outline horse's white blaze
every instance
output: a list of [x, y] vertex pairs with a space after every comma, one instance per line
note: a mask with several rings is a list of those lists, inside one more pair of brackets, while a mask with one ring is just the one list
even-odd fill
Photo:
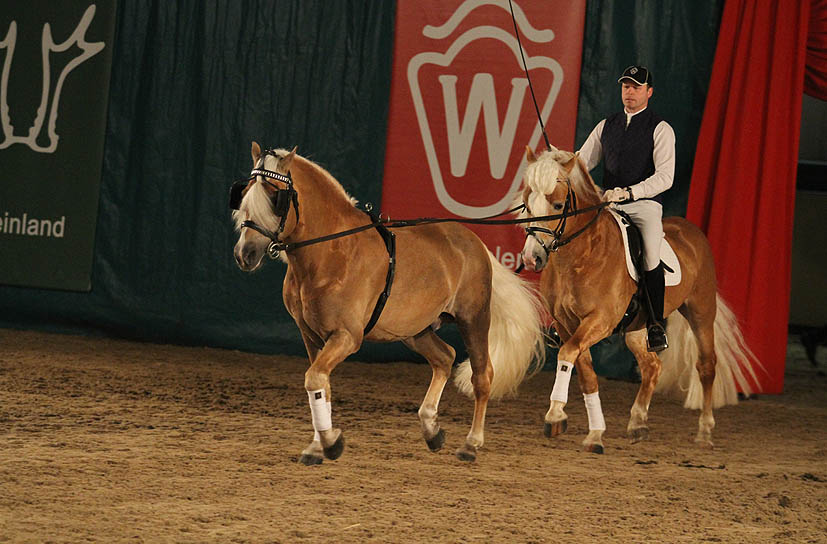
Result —
[[[545, 197], [545, 194], [538, 190], [534, 190], [529, 193], [525, 203], [531, 214], [526, 211], [521, 212], [518, 217], [523, 218], [527, 218], [533, 216], [542, 216], [551, 214], [551, 209], [548, 201]], [[522, 262], [526, 265], [529, 270], [534, 270], [535, 257], [543, 259], [545, 256], [545, 251], [541, 246], [536, 237], [543, 235], [539, 233], [532, 236], [526, 236], [523, 249], [521, 255]], [[541, 226], [541, 224], [533, 222], [529, 226]]]
[[521, 254], [522, 261], [530, 270], [534, 270], [534, 257], [538, 255], [543, 251], [537, 240], [534, 236], [527, 236]]

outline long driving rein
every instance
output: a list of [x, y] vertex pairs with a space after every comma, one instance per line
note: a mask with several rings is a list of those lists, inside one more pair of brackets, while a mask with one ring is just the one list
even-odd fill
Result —
[[[311, 239], [295, 242], [282, 241], [279, 237], [283, 229], [291, 203], [299, 219], [299, 209], [296, 191], [293, 187], [292, 178], [289, 171], [286, 175], [262, 168], [255, 168], [249, 177], [235, 182], [230, 191], [230, 209], [239, 210], [243, 191], [252, 179], [263, 175], [263, 181], [276, 189], [276, 193], [271, 199], [276, 215], [280, 218], [279, 230], [273, 232], [249, 220], [242, 221], [241, 227], [251, 228], [271, 240], [268, 250], [268, 255], [275, 260], [282, 251], [288, 252], [304, 247], [359, 233], [374, 228], [383, 227], [388, 229], [403, 228], [427, 224], [454, 223], [489, 225], [511, 225], [544, 221], [560, 220], [554, 230], [541, 227], [525, 227], [527, 234], [535, 237], [545, 249], [546, 245], [534, 234], [539, 232], [551, 235], [553, 239], [548, 252], [556, 251], [560, 247], [569, 243], [594, 223], [602, 211], [609, 203], [603, 203], [579, 209], [576, 204], [576, 197], [570, 185], [563, 211], [562, 213], [533, 217], [513, 219], [495, 219], [527, 208], [522, 204], [504, 212], [478, 219], [466, 218], [438, 218], [430, 217], [394, 220], [388, 217], [383, 218], [374, 214], [370, 205], [366, 205], [366, 212], [373, 221], [357, 227]], [[567, 218], [587, 213], [593, 211], [598, 212], [584, 227], [565, 239], [564, 234]], [[283, 189], [270, 182], [268, 178], [286, 183], [287, 188]], [[264, 152], [279, 157], [269, 150]]]

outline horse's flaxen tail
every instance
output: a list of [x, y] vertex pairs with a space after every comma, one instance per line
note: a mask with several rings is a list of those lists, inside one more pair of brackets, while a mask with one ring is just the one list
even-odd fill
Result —
[[[532, 284], [515, 274], [497, 261], [493, 254], [489, 251], [492, 268], [491, 323], [489, 331], [489, 352], [494, 371], [490, 395], [491, 399], [501, 398], [505, 395], [515, 393], [518, 386], [527, 376], [542, 369], [545, 359], [545, 339], [544, 324], [547, 314], [543, 300]], [[459, 390], [469, 396], [473, 396], [470, 362], [466, 360], [455, 370], [454, 381]]]
[[[717, 298], [717, 311], [714, 323], [715, 349], [717, 359], [715, 380], [713, 386], [713, 408], [729, 404], [737, 404], [739, 390], [746, 395], [752, 394], [752, 383], [758, 383], [756, 369], [763, 369], [762, 365], [746, 344], [732, 311], [718, 293]], [[695, 366], [699, 352], [696, 340], [687, 320], [677, 310], [668, 317], [667, 331], [670, 347], [659, 354], [662, 362], [662, 371], [656, 387], [656, 391], [684, 400], [684, 408], [701, 409], [703, 404], [703, 390]]]

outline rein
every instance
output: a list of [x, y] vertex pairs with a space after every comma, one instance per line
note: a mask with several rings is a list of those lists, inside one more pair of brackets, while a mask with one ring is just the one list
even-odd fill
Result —
[[[430, 217], [396, 220], [381, 217], [373, 213], [369, 203], [366, 207], [372, 222], [346, 230], [298, 242], [287, 242], [280, 239], [292, 203], [298, 222], [299, 208], [297, 194], [289, 171], [286, 175], [263, 168], [254, 168], [249, 177], [233, 183], [230, 193], [230, 209], [239, 210], [243, 191], [250, 181], [260, 176], [264, 182], [276, 189], [276, 194], [270, 198], [275, 212], [280, 221], [278, 231], [271, 231], [247, 219], [240, 224], [242, 228], [249, 228], [256, 231], [270, 240], [267, 250], [268, 256], [272, 259], [276, 259], [282, 251], [286, 252], [351, 235], [375, 228], [380, 231], [390, 254], [391, 245], [383, 231], [428, 224], [451, 223], [486, 225], [512, 225], [535, 222], [559, 220], [557, 227], [553, 230], [542, 227], [526, 227], [527, 235], [534, 236], [547, 253], [555, 251], [560, 247], [567, 244], [577, 237], [596, 221], [603, 209], [611, 203], [605, 202], [584, 208], [578, 209], [576, 195], [567, 179], [568, 192], [562, 213], [534, 217], [511, 219], [496, 219], [496, 218], [526, 209], [526, 205], [522, 204], [504, 212], [479, 219], [463, 218], [438, 218]], [[585, 226], [567, 238], [563, 238], [567, 219], [592, 211], [598, 212]], [[538, 231], [554, 237], [549, 249], [536, 234]], [[270, 181], [270, 178], [288, 185], [284, 190]], [[279, 157], [270, 150], [263, 153]], [[391, 263], [395, 257], [391, 254]]]
[[[524, 204], [501, 213], [484, 218], [477, 219], [463, 218], [435, 218], [427, 217], [423, 218], [394, 220], [387, 218], [376, 218], [370, 223], [335, 233], [297, 242], [286, 242], [279, 240], [275, 234], [249, 221], [243, 222], [241, 226], [251, 228], [272, 240], [267, 252], [275, 259], [281, 251], [285, 252], [351, 235], [382, 226], [388, 229], [404, 228], [427, 224], [454, 223], [486, 225], [510, 225], [542, 221], [560, 220], [597, 210], [601, 211], [610, 203], [602, 203], [597, 205], [558, 214], [518, 219], [494, 219], [501, 216], [516, 212], [525, 208]], [[539, 227], [529, 227], [534, 230], [553, 234], [553, 232]], [[564, 245], [580, 234], [583, 228], [560, 245]]]

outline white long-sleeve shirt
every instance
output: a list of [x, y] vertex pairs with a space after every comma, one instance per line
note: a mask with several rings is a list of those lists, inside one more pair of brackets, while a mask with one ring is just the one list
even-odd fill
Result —
[[[653, 197], [669, 189], [673, 184], [675, 165], [675, 134], [671, 126], [665, 121], [661, 121], [654, 129], [653, 138], [654, 142], [653, 159], [655, 171], [651, 176], [630, 187], [633, 200]], [[579, 150], [579, 155], [590, 172], [603, 158], [601, 138], [606, 119], [602, 119], [595, 127]], [[637, 112], [631, 113], [626, 112], [626, 122], [627, 126], [633, 116], [645, 110], [645, 108]]]

